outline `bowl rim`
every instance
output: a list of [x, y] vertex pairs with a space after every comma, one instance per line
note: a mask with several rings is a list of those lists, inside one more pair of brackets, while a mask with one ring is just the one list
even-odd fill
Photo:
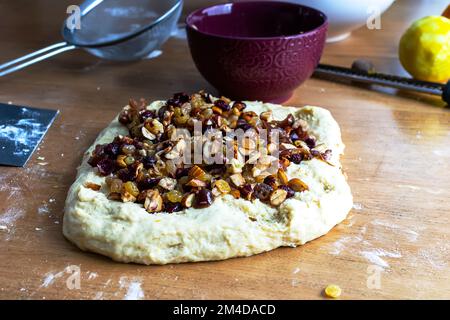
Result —
[[[213, 37], [224, 39], [233, 40], [250, 40], [257, 41], [285, 39], [293, 39], [303, 37], [317, 32], [322, 29], [327, 28], [329, 23], [327, 15], [321, 11], [317, 9], [311, 7], [290, 2], [280, 1], [260, 1], [256, 0], [254, 1], [231, 2], [217, 4], [204, 7], [195, 10], [188, 15], [185, 20], [186, 28], [198, 33], [208, 36]], [[256, 3], [262, 5], [267, 5], [268, 3], [275, 4], [289, 5], [293, 7], [304, 8], [316, 12], [323, 17], [323, 22], [319, 26], [312, 29], [306, 32], [289, 35], [284, 35], [269, 37], [257, 37], [235, 36], [229, 36], [213, 33], [202, 31], [198, 29], [193, 27], [191, 19], [195, 15], [205, 10], [217, 7], [231, 6], [243, 3]]]

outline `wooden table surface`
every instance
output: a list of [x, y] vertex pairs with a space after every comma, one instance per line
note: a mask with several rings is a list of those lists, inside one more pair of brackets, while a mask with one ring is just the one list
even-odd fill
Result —
[[[197, 299], [247, 298], [276, 299], [322, 298], [322, 289], [331, 282], [340, 285], [343, 291], [341, 299], [394, 298], [450, 298], [450, 113], [437, 98], [377, 88], [371, 89], [311, 79], [298, 89], [288, 105], [314, 104], [328, 108], [340, 124], [347, 148], [343, 163], [353, 191], [355, 204], [347, 219], [325, 236], [298, 248], [283, 248], [251, 257], [215, 262], [157, 266], [145, 266], [117, 263], [98, 255], [82, 252], [62, 236], [63, 207], [67, 191], [75, 176], [82, 154], [130, 97], [154, 99], [166, 98], [178, 91], [193, 92], [203, 88], [215, 92], [198, 73], [190, 57], [186, 40], [179, 34], [163, 46], [161, 55], [156, 58], [128, 64], [117, 64], [100, 60], [81, 51], [70, 52], [0, 79], [0, 101], [61, 110], [60, 114], [37, 151], [25, 168], [0, 167], [0, 298], [15, 299], [118, 299], [131, 298], [162, 299], [172, 298]], [[346, 41], [327, 45], [322, 63], [348, 65], [357, 57], [369, 57], [380, 71], [404, 74], [397, 59], [397, 45], [403, 30], [415, 19], [424, 15], [441, 12], [448, 1], [401, 0], [396, 2], [382, 18], [382, 30], [359, 29]], [[0, 25], [1, 60], [5, 61], [59, 40], [59, 28], [70, 0], [2, 1]], [[80, 289], [66, 284], [78, 267], [81, 273]], [[204, 1], [188, 1], [185, 10], [189, 11]]]

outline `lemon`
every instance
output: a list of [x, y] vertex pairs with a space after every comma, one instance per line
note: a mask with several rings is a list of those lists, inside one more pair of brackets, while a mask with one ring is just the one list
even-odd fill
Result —
[[450, 78], [450, 19], [442, 16], [429, 16], [415, 21], [403, 35], [400, 41], [399, 50], [399, 55], [400, 61], [404, 68], [415, 78], [420, 80], [442, 82], [447, 82]]

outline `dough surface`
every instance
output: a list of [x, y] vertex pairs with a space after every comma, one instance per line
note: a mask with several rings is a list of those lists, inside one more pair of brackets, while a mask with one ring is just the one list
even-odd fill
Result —
[[[165, 213], [150, 214], [139, 203], [126, 203], [108, 200], [105, 178], [97, 174], [97, 169], [87, 164], [89, 156], [96, 144], [110, 143], [116, 135], [128, 135], [128, 130], [118, 122], [117, 116], [99, 136], [86, 153], [79, 168], [76, 180], [70, 188], [66, 202], [63, 229], [65, 237], [82, 249], [106, 255], [117, 261], [147, 264], [160, 264], [216, 260], [253, 255], [282, 246], [298, 246], [323, 235], [345, 218], [352, 207], [352, 195], [338, 160], [344, 149], [339, 127], [328, 110], [322, 108], [309, 106], [298, 108], [255, 102], [245, 102], [248, 110], [252, 110], [258, 113], [272, 109], [275, 120], [281, 120], [291, 113], [297, 118], [303, 118], [309, 125], [309, 133], [315, 136], [322, 149], [332, 149], [331, 165], [317, 159], [290, 165], [287, 172], [289, 178], [298, 177], [309, 186], [309, 191], [298, 193], [292, 198], [288, 199], [276, 209], [257, 200], [252, 202], [227, 195], [216, 198], [210, 207], [202, 209], [188, 209], [171, 214]], [[83, 186], [88, 182], [92, 182], [103, 186], [98, 192]], [[146, 107], [150, 109], [157, 109], [165, 102], [157, 101]]]

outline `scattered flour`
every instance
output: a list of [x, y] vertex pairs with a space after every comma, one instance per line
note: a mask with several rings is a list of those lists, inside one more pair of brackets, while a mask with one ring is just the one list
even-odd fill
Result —
[[400, 252], [396, 251], [391, 252], [380, 248], [373, 248], [375, 249], [370, 249], [361, 251], [361, 255], [365, 258], [370, 262], [374, 264], [384, 268], [388, 268], [390, 267], [388, 263], [383, 259], [383, 257], [394, 258], [401, 258], [402, 256]]
[[144, 298], [145, 296], [141, 286], [142, 283], [140, 279], [136, 278], [135, 278], [130, 281], [128, 281], [127, 277], [121, 277], [119, 281], [120, 286], [121, 290], [123, 288], [127, 288], [127, 292], [123, 298], [125, 300], [140, 300]]
[[300, 268], [296, 267], [298, 268], [296, 268], [293, 270], [293, 274], [296, 274], [300, 272]]
[[47, 273], [40, 287], [41, 288], [46, 288], [53, 283], [55, 279], [60, 278], [65, 272], [65, 270], [57, 273]]
[[89, 272], [88, 279], [88, 280], [92, 280], [98, 277], [98, 274], [94, 272]]
[[363, 209], [363, 205], [360, 203], [356, 203], [356, 201], [353, 205], [353, 209], [357, 210], [361, 210]]

